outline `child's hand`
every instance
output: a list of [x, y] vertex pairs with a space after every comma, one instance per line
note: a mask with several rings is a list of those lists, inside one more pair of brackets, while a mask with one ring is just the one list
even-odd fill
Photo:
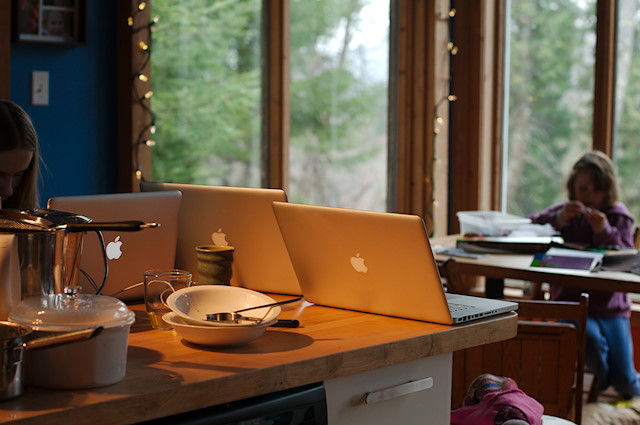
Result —
[[567, 223], [573, 218], [580, 215], [585, 213], [585, 206], [580, 201], [572, 200], [574, 201], [569, 201], [563, 206], [562, 211], [562, 217]]
[[605, 214], [594, 208], [586, 208], [584, 214], [586, 219], [596, 233], [602, 231], [606, 225], [607, 218]]

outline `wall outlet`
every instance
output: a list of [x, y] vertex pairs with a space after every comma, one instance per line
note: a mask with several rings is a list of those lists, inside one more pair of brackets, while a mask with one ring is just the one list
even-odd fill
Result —
[[32, 83], [31, 104], [36, 105], [45, 106], [49, 104], [49, 72], [45, 71], [32, 71]]

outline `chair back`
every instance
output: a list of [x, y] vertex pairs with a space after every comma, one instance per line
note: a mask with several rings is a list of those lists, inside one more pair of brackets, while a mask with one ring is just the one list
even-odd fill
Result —
[[[588, 309], [588, 294], [581, 294], [580, 302], [517, 300], [519, 320], [517, 337], [511, 339], [455, 352], [453, 361], [452, 404], [453, 409], [461, 407], [469, 386], [476, 377], [484, 373], [510, 377], [516, 381], [520, 389], [543, 405], [545, 414], [572, 420], [577, 424], [581, 424], [582, 414], [583, 380], [586, 344], [586, 324]], [[564, 320], [578, 323], [577, 330], [573, 323]]]

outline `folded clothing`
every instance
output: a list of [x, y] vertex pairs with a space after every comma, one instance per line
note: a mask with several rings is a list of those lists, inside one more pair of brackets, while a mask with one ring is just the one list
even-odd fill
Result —
[[462, 407], [451, 412], [451, 424], [460, 425], [514, 425], [521, 424], [540, 425], [542, 421], [543, 407], [540, 403], [519, 389], [515, 381], [507, 377], [500, 377], [489, 374], [482, 374], [472, 382]]

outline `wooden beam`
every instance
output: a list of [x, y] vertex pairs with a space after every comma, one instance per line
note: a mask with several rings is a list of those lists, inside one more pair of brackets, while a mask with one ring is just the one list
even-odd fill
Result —
[[596, 49], [594, 103], [593, 136], [593, 149], [602, 151], [608, 155], [612, 155], [614, 117], [615, 85], [616, 26], [616, 16], [617, 0], [597, 0]]
[[[119, 52], [118, 53], [118, 94], [119, 182], [118, 186], [120, 192], [132, 192], [139, 191], [139, 179], [135, 172], [139, 169], [143, 179], [151, 180], [151, 154], [150, 147], [141, 142], [148, 139], [150, 135], [151, 116], [146, 108], [150, 108], [151, 99], [140, 101], [141, 97], [151, 88], [150, 61], [147, 53], [139, 48], [139, 42], [149, 43], [149, 32], [145, 30], [134, 32], [128, 24], [128, 19], [135, 14], [134, 28], [146, 25], [151, 21], [150, 1], [144, 10], [136, 12], [138, 2], [134, 0], [118, 0], [118, 20], [117, 27]], [[145, 74], [148, 78], [148, 82], [142, 82], [134, 78], [137, 72]], [[133, 90], [133, 84], [136, 84], [136, 91]]]
[[[440, 74], [436, 69], [436, 43], [442, 43], [442, 50], [446, 52], [446, 42], [437, 36], [437, 16], [442, 2], [435, 0], [399, 0], [393, 3], [393, 12], [396, 16], [397, 28], [392, 28], [391, 42], [397, 49], [397, 57], [392, 58], [396, 69], [391, 73], [390, 91], [398, 94], [393, 99], [397, 113], [390, 116], [390, 132], [392, 139], [392, 159], [395, 163], [390, 164], [390, 179], [396, 179], [395, 192], [395, 203], [391, 200], [388, 210], [419, 215], [424, 219], [428, 231], [432, 234], [434, 230], [435, 146], [434, 127], [437, 99], [435, 86]], [[448, 88], [446, 77], [444, 81]], [[448, 116], [446, 110], [443, 115]], [[439, 136], [446, 137], [446, 133]]]
[[286, 0], [266, 0], [263, 4], [263, 21], [266, 27], [263, 39], [263, 47], [265, 62], [263, 73], [263, 118], [263, 172], [262, 183], [263, 187], [287, 189], [289, 181], [289, 144], [290, 122], [289, 73], [289, 27], [290, 3]]
[[492, 28], [493, 51], [491, 63], [492, 87], [490, 103], [490, 109], [491, 115], [488, 120], [487, 124], [490, 128], [490, 142], [491, 160], [490, 171], [491, 175], [489, 208], [496, 210], [501, 210], [502, 174], [503, 134], [504, 78], [505, 14], [505, 0], [495, 0], [487, 7], [487, 14], [492, 17], [492, 21], [486, 26]]
[[458, 53], [452, 59], [452, 92], [458, 99], [451, 104], [451, 126], [450, 149], [451, 155], [449, 159], [450, 169], [450, 190], [453, 195], [449, 200], [449, 231], [456, 234], [459, 230], [459, 224], [456, 215], [458, 211], [479, 209], [480, 203], [481, 165], [480, 151], [482, 128], [480, 113], [483, 102], [482, 79], [482, 66], [483, 44], [482, 21], [485, 0], [462, 2], [455, 15], [453, 27], [453, 41], [458, 48]]
[[11, 0], [0, 0], [0, 99], [10, 99], [10, 66], [11, 62], [10, 58], [11, 36], [11, 19], [12, 15], [11, 6]]

